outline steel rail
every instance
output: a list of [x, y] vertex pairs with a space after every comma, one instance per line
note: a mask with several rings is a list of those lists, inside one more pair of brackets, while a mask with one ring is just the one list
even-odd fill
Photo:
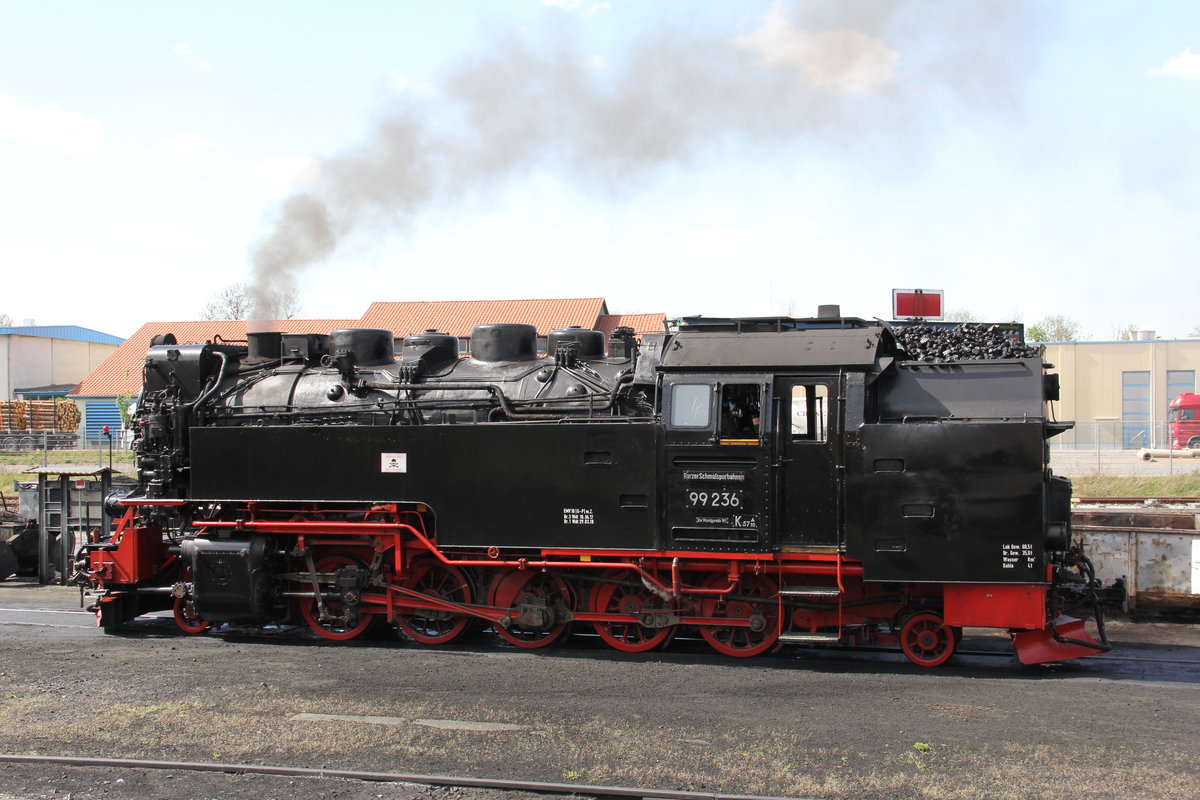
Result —
[[440, 776], [318, 768], [306, 768], [266, 765], [204, 762], [194, 762], [22, 754], [0, 754], [0, 763], [23, 763], [97, 767], [259, 774], [315, 778], [338, 778], [363, 781], [407, 783], [432, 786], [464, 787], [558, 795], [581, 795], [600, 798], [609, 797], [631, 797], [652, 800], [803, 800], [776, 796], [745, 795], [683, 790], [664, 790], [645, 788], [547, 782], [456, 776]]
[[1155, 501], [1155, 505], [1146, 507], [1151, 509], [1159, 507], [1200, 503], [1200, 497], [1193, 496], [1147, 497], [1114, 497], [1080, 496], [1072, 498], [1072, 506], [1081, 505], [1144, 505], [1151, 500]]

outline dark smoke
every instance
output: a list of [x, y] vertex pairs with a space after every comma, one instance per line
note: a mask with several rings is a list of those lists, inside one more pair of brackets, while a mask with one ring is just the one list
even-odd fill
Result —
[[335, 250], [338, 239], [327, 205], [321, 199], [302, 192], [289, 197], [283, 204], [279, 218], [270, 236], [259, 245], [253, 256], [254, 280], [248, 291], [251, 308], [251, 322], [249, 330], [264, 330], [266, 322], [279, 316], [278, 312], [286, 297], [296, 292], [296, 269], [322, 260]]
[[662, 166], [691, 164], [739, 150], [771, 155], [815, 146], [863, 149], [919, 147], [921, 126], [940, 123], [930, 112], [945, 104], [967, 105], [983, 114], [1012, 105], [1021, 84], [1014, 76], [1027, 70], [1037, 31], [1046, 27], [1018, 2], [872, 2], [868, 0], [830, 0], [797, 7], [780, 3], [742, 32], [720, 38], [700, 38], [667, 29], [632, 43], [618, 61], [598, 67], [584, 63], [563, 36], [545, 37], [556, 44], [543, 50], [520, 38], [507, 38], [455, 68], [430, 95], [402, 95], [379, 115], [367, 140], [323, 161], [315, 189], [285, 200], [274, 229], [253, 255], [253, 293], [261, 318], [275, 295], [295, 288], [298, 272], [327, 258], [347, 236], [367, 226], [403, 228], [428, 211], [487, 196], [504, 183], [537, 171], [549, 171], [581, 187], [618, 196], [630, 192]]

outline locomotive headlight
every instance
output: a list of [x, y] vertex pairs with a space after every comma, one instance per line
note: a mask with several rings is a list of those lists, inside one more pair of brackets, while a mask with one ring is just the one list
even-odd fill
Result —
[[1045, 546], [1048, 551], [1066, 551], [1070, 543], [1070, 524], [1067, 522], [1049, 522], [1046, 526]]
[[125, 508], [119, 502], [131, 493], [132, 488], [111, 490], [103, 499], [103, 508], [106, 514], [114, 518], [119, 518], [124, 514]]

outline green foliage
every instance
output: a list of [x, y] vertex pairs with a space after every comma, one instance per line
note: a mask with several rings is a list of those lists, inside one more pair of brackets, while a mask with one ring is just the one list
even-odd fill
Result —
[[129, 407], [136, 397], [130, 394], [123, 394], [117, 396], [115, 400], [123, 427], [128, 428], [130, 424], [131, 418], [129, 411]]
[[1028, 328], [1026, 332], [1026, 341], [1045, 342], [1057, 342], [1076, 341], [1080, 340], [1081, 329], [1079, 323], [1062, 315], [1050, 315]]

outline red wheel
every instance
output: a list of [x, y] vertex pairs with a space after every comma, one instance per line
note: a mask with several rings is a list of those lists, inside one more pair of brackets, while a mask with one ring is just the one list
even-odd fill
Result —
[[[732, 625], [708, 624], [699, 626], [701, 635], [715, 650], [729, 656], [746, 657], [760, 654], [774, 645], [778, 637], [778, 611], [777, 586], [766, 576], [743, 574], [732, 592], [726, 595], [705, 597], [701, 602], [701, 616], [746, 621], [745, 625]], [[728, 578], [718, 572], [703, 583], [705, 588], [725, 588], [728, 584]]]
[[[430, 558], [414, 565], [409, 576], [401, 585], [405, 588], [436, 599], [463, 605], [472, 603], [472, 593], [469, 581], [458, 568]], [[470, 620], [469, 616], [448, 611], [431, 609], [413, 609], [405, 613], [396, 615], [396, 621], [401, 630], [416, 642], [424, 644], [445, 644], [459, 637], [466, 629]]]
[[190, 598], [180, 597], [174, 601], [174, 618], [179, 628], [186, 634], [193, 635], [202, 633], [211, 627], [211, 623], [198, 615]]
[[560, 619], [560, 607], [572, 608], [573, 599], [568, 586], [562, 579], [547, 573], [524, 570], [512, 570], [494, 582], [490, 593], [489, 606], [511, 609], [508, 626], [498, 623], [493, 627], [501, 637], [515, 645], [527, 648], [537, 648], [546, 646], [561, 638], [567, 629], [568, 623]]
[[941, 615], [929, 612], [922, 612], [909, 617], [901, 627], [900, 640], [903, 653], [914, 664], [925, 667], [934, 667], [945, 663], [954, 653], [958, 637], [953, 629], [944, 625]]
[[365, 632], [374, 620], [374, 614], [353, 609], [353, 614], [340, 595], [343, 590], [335, 585], [328, 575], [345, 566], [364, 566], [358, 559], [344, 555], [330, 555], [317, 560], [314, 565], [316, 572], [327, 575], [317, 579], [325, 584], [319, 587], [305, 586], [322, 592], [322, 598], [326, 613], [326, 619], [322, 620], [319, 606], [316, 598], [300, 600], [301, 614], [312, 630], [324, 638], [337, 641], [345, 641], [355, 638]]
[[[666, 607], [662, 600], [644, 587], [631, 587], [615, 583], [597, 583], [593, 589], [590, 600], [590, 609], [596, 613], [628, 615], [638, 617]], [[593, 622], [595, 631], [605, 643], [614, 648], [626, 652], [644, 652], [655, 648], [670, 640], [675, 632], [675, 626], [646, 627], [637, 622]], [[623, 576], [614, 573], [613, 578], [619, 581]]]

